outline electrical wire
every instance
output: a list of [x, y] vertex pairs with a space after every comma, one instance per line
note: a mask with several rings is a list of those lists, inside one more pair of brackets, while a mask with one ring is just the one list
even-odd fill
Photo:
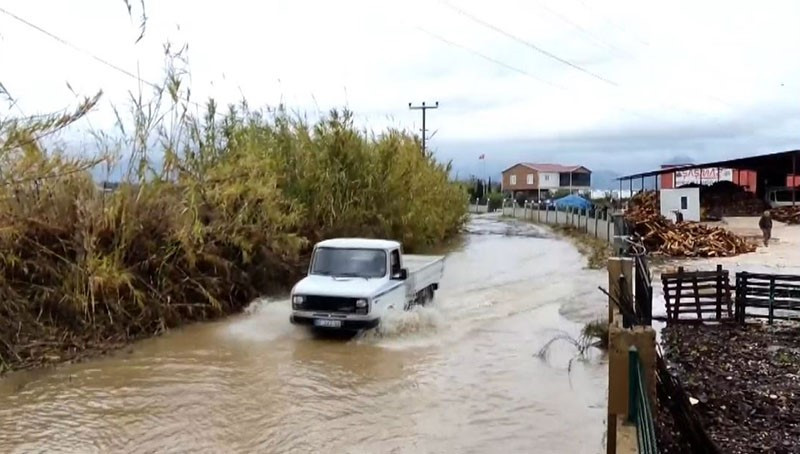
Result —
[[651, 45], [636, 34], [628, 30], [617, 24], [606, 16], [599, 13], [592, 8], [583, 0], [574, 0], [579, 3], [588, 11], [596, 15], [602, 19], [608, 24], [622, 32], [631, 36], [636, 40], [647, 47]]
[[[417, 25], [416, 29], [444, 43], [463, 50], [506, 69], [521, 74], [562, 91], [569, 91], [568, 88], [545, 80], [529, 72], [516, 67], [471, 48], [450, 40]], [[613, 105], [612, 107], [622, 112], [642, 119], [654, 121], [663, 121], [657, 118], [650, 115], [634, 111], [618, 105]]]
[[447, 44], [461, 49], [497, 65], [509, 70], [523, 75], [533, 79], [539, 82], [566, 92], [567, 88], [557, 84], [548, 81], [519, 68], [513, 66], [489, 56], [466, 46], [456, 43], [428, 30], [421, 27], [414, 27], [418, 30], [438, 40]]
[[446, 0], [439, 0], [442, 4], [470, 20], [495, 31], [521, 44], [526, 46], [547, 57], [558, 62], [571, 67], [595, 79], [612, 86], [618, 86], [617, 83], [586, 69], [554, 54], [529, 41], [523, 39], [483, 20], [450, 3]]
[[556, 11], [552, 9], [540, 1], [539, 0], [535, 0], [539, 7], [541, 9], [580, 32], [588, 40], [608, 49], [612, 50], [629, 58], [635, 58], [632, 54], [614, 45], [607, 42], [589, 31], [584, 27], [578, 24]]
[[125, 75], [139, 82], [143, 82], [156, 88], [160, 88], [157, 85], [143, 80], [131, 72], [112, 63], [92, 53], [74, 45], [64, 39], [25, 19], [1, 7], [0, 8], [0, 12], [29, 27], [34, 29], [56, 41], [76, 51], [88, 56], [96, 61]]
[[[590, 71], [554, 54], [499, 27], [481, 19], [474, 15], [458, 7], [453, 5], [446, 0], [439, 0], [442, 4], [455, 12], [484, 27], [490, 29], [519, 43], [523, 44], [544, 55], [561, 63], [586, 74], [618, 89], [623, 89], [618, 83]], [[659, 99], [654, 101], [663, 107], [686, 114], [693, 115], [700, 115], [709, 118], [718, 123], [719, 119], [703, 112], [695, 112], [684, 109], [671, 102], [664, 102]], [[621, 110], [631, 113], [637, 116], [653, 119], [653, 117], [620, 107]]]
[[[89, 51], [77, 46], [49, 31], [13, 13], [0, 6], [0, 12], [13, 19], [45, 35], [59, 43], [87, 56], [107, 67], [112, 69], [132, 79], [141, 84], [147, 85], [158, 90], [164, 88], [156, 84], [146, 80], [127, 70]], [[200, 109], [204, 109], [206, 107], [197, 102], [189, 100], [188, 103]], [[220, 112], [216, 112], [214, 116], [225, 116]]]

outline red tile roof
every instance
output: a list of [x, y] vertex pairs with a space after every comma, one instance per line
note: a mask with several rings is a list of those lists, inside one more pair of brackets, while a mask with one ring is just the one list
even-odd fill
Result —
[[592, 172], [585, 167], [577, 165], [568, 166], [556, 164], [548, 164], [526, 163], [517, 163], [507, 169], [502, 172], [504, 172], [518, 165], [522, 165], [524, 166], [540, 172], [572, 172], [583, 171], [589, 173]]

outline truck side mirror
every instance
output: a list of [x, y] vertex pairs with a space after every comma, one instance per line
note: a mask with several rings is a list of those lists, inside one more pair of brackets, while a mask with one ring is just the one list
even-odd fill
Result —
[[406, 280], [408, 276], [408, 272], [406, 268], [401, 268], [395, 276], [393, 276], [393, 279], [398, 280]]

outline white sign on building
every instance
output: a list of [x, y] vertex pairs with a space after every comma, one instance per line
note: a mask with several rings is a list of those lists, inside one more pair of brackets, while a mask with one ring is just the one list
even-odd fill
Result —
[[702, 169], [693, 169], [680, 171], [676, 171], [674, 176], [675, 180], [674, 186], [677, 187], [688, 184], [695, 184], [710, 185], [715, 183], [718, 181], [733, 181], [733, 169], [715, 168], [704, 168]]
[[660, 192], [660, 211], [663, 216], [673, 221], [676, 220], [675, 212], [677, 211], [682, 213], [684, 221], [691, 221], [700, 222], [700, 216], [699, 188], [681, 188], [679, 189], [662, 189]]

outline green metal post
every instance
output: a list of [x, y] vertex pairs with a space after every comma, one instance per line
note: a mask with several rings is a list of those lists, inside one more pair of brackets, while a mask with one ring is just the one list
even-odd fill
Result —
[[637, 423], [637, 416], [638, 394], [637, 390], [639, 379], [639, 363], [638, 352], [635, 346], [630, 346], [628, 357], [629, 361], [629, 384], [628, 407], [628, 422], [633, 423]]

